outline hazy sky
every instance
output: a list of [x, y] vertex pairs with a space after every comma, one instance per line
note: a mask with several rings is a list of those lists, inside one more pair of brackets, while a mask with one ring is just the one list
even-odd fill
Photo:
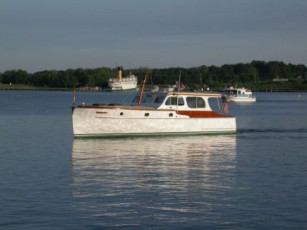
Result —
[[307, 64], [307, 0], [0, 0], [0, 72], [13, 69], [21, 69], [31, 72], [50, 69], [63, 70], [70, 68], [82, 68], [115, 67], [120, 64], [126, 68], [146, 67], [151, 68], [176, 67], [196, 67], [202, 65], [214, 65], [233, 64], [241, 62], [247, 63], [253, 60], [260, 60], [269, 61], [274, 60], [297, 64]]

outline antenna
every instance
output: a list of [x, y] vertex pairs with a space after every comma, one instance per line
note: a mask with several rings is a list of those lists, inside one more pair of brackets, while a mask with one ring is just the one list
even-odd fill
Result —
[[[179, 79], [177, 88], [177, 92], [179, 92], [181, 87], [181, 71], [180, 69]], [[176, 110], [178, 111], [179, 97], [177, 93], [176, 104]]]
[[179, 93], [181, 86], [181, 70], [180, 68], [180, 73], [179, 78], [177, 90]]
[[73, 97], [72, 101], [73, 103], [73, 107], [75, 107], [76, 103], [76, 86], [75, 88], [76, 82], [75, 83], [76, 79], [74, 77], [73, 90]]

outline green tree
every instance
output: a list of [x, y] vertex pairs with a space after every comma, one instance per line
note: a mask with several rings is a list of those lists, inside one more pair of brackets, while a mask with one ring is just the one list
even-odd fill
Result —
[[27, 84], [29, 80], [29, 75], [26, 71], [22, 70], [8, 70], [10, 71], [5, 71], [2, 75], [2, 83], [4, 84], [8, 84], [12, 83], [13, 84]]

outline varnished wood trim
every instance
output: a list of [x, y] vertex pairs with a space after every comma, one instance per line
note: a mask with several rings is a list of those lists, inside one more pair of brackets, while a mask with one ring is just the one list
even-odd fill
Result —
[[181, 115], [185, 115], [190, 117], [193, 118], [212, 118], [227, 117], [231, 117], [231, 116], [220, 114], [213, 111], [177, 111], [177, 114]]

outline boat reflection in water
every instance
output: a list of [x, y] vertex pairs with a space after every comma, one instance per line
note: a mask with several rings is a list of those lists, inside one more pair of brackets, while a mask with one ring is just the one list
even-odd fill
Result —
[[92, 218], [93, 225], [108, 227], [140, 227], [144, 228], [162, 226], [193, 226], [214, 224], [218, 220], [218, 216], [215, 217], [211, 214], [219, 209], [228, 210], [231, 206], [231, 201], [227, 199], [227, 195], [232, 189], [235, 182], [233, 178], [236, 165], [236, 136], [201, 136], [154, 138], [112, 139], [76, 139], [73, 144], [72, 159], [72, 185], [74, 204], [75, 208], [82, 212], [88, 218]]

